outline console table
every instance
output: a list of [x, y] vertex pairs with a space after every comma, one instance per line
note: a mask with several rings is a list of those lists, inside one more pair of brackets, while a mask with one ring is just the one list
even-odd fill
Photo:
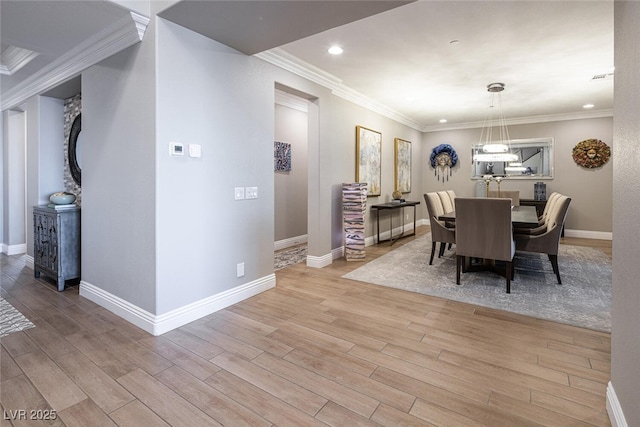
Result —
[[[376, 209], [377, 239], [377, 243], [380, 243], [389, 241], [391, 245], [400, 238], [415, 235], [416, 227], [416, 206], [421, 203], [418, 201], [407, 201], [399, 203], [390, 202], [371, 206], [371, 209]], [[380, 211], [389, 211], [390, 239], [380, 240]], [[393, 211], [401, 208], [402, 214], [402, 232], [394, 238], [393, 231]], [[405, 235], [404, 212], [404, 207], [413, 207], [413, 229], [411, 233]]]

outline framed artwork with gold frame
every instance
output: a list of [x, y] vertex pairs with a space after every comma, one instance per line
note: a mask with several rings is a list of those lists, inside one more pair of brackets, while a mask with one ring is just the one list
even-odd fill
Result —
[[403, 193], [407, 193], [411, 192], [411, 158], [412, 154], [411, 149], [411, 142], [400, 138], [395, 138], [394, 143], [394, 180], [395, 182], [394, 189]]
[[381, 196], [381, 158], [382, 136], [380, 132], [361, 126], [356, 126], [356, 182], [367, 183], [368, 192], [367, 196]]

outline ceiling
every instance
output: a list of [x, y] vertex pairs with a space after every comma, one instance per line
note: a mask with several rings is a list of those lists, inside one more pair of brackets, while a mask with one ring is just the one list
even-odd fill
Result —
[[[329, 78], [335, 94], [345, 93], [363, 104], [376, 106], [420, 130], [433, 130], [478, 125], [489, 112], [489, 95], [485, 88], [491, 82], [503, 82], [507, 86], [501, 96], [504, 114], [511, 123], [552, 120], [562, 118], [611, 116], [613, 104], [613, 1], [422, 1], [410, 2], [357, 0], [353, 1], [182, 1], [161, 12], [160, 16], [212, 38], [243, 52], [277, 62], [274, 58], [284, 58], [298, 69], [306, 69]], [[113, 2], [103, 1], [70, 2], [66, 1], [23, 2], [2, 0], [1, 43], [43, 52], [14, 76], [1, 76], [3, 93], [10, 80], [21, 74], [33, 73], [38, 60], [50, 59], [118, 19], [127, 11]], [[342, 45], [344, 53], [339, 56], [328, 55], [327, 48], [334, 44]], [[592, 110], [582, 109], [587, 102], [596, 105]]]

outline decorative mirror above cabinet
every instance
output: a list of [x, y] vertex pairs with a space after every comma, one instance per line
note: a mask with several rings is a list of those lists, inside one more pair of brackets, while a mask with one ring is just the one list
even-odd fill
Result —
[[482, 179], [487, 175], [518, 179], [553, 179], [554, 162], [553, 157], [553, 138], [537, 138], [513, 140], [504, 143], [516, 160], [504, 161], [499, 160], [499, 155], [493, 159], [482, 144], [472, 146], [472, 166], [471, 179]]

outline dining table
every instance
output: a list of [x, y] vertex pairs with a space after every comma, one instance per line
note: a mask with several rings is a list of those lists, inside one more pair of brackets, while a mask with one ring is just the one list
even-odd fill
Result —
[[[537, 212], [535, 206], [524, 206], [513, 206], [511, 210], [512, 226], [519, 228], [531, 228], [536, 227], [539, 225]], [[455, 222], [456, 214], [455, 216], [455, 211], [451, 211], [438, 216], [438, 219], [444, 221]]]

